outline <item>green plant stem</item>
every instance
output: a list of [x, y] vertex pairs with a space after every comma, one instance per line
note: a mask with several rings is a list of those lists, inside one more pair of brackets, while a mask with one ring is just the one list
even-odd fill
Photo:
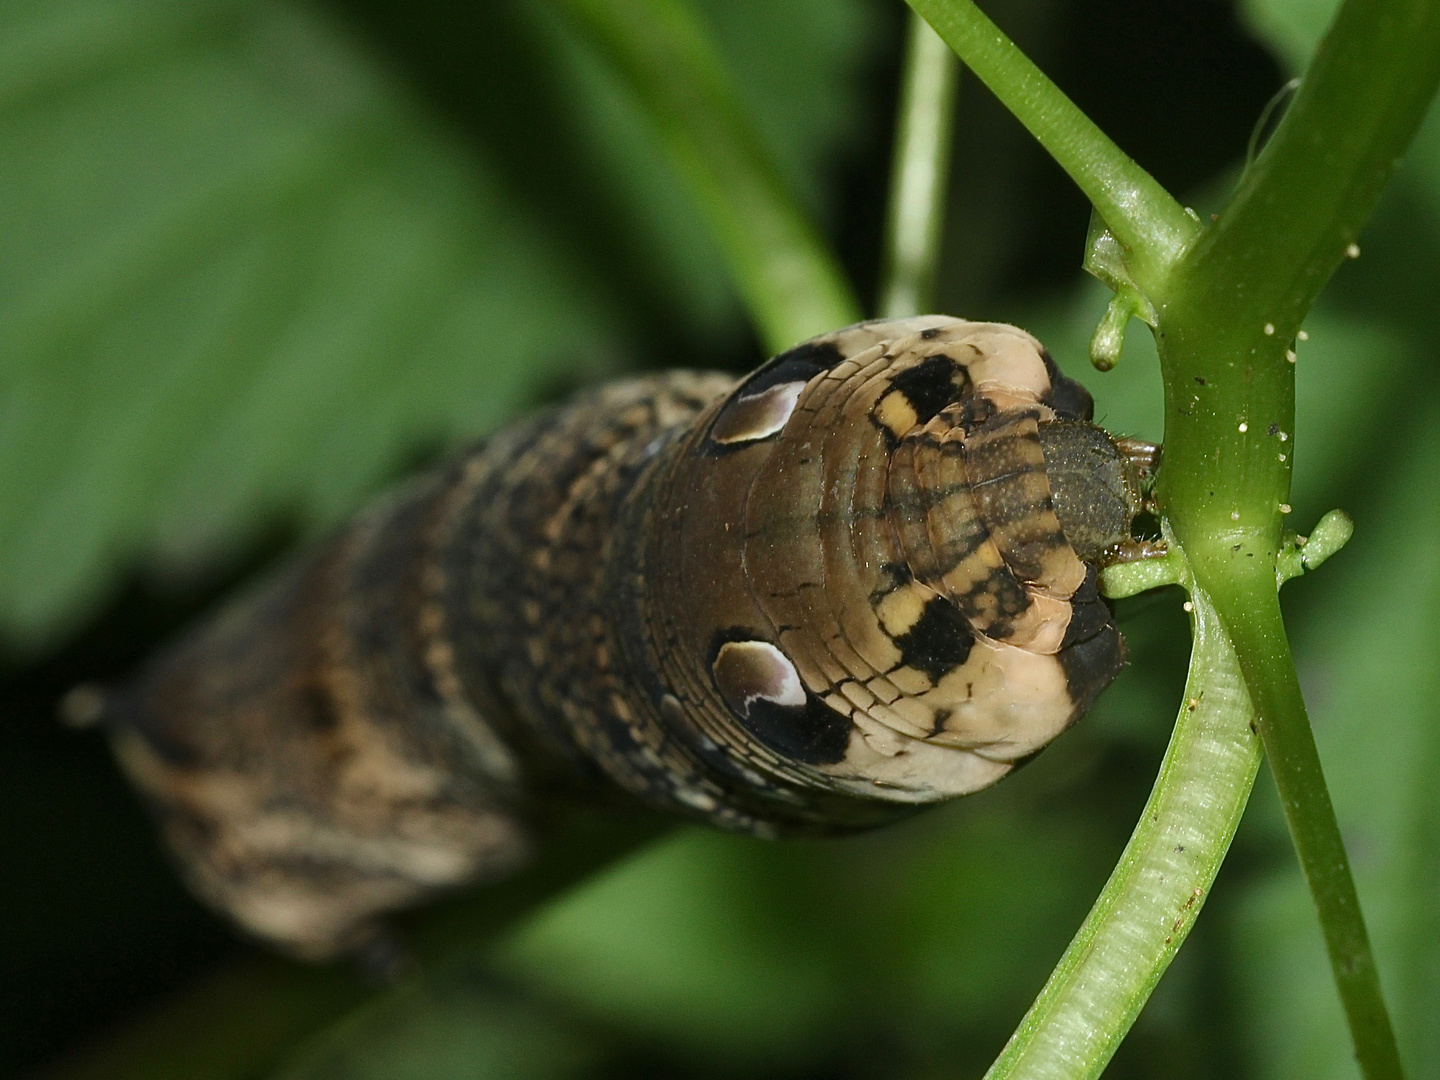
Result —
[[1225, 621], [1254, 696], [1260, 732], [1301, 866], [1318, 912], [1334, 976], [1364, 1077], [1396, 1079], [1404, 1076], [1348, 858], [1325, 780], [1277, 603], [1254, 604], [1255, 589], [1231, 603]]
[[1215, 223], [1177, 265], [1159, 306], [1157, 335], [1166, 385], [1166, 461], [1157, 492], [1202, 582], [1231, 564], [1225, 553], [1238, 541], [1257, 558], [1271, 558], [1283, 531], [1279, 506], [1287, 501], [1294, 445], [1281, 446], [1278, 434], [1293, 435], [1293, 368], [1285, 356], [1307, 309], [1357, 236], [1396, 160], [1402, 155], [1440, 81], [1440, 7], [1431, 0], [1352, 0], [1344, 5], [1285, 116]]
[[1184, 700], [1153, 791], [1125, 851], [1085, 922], [988, 1075], [989, 1080], [1047, 1078], [1070, 1080], [1099, 1076], [1195, 922], [1238, 824], [1261, 761], [1261, 744], [1251, 727], [1253, 713], [1236, 657], [1205, 593], [1195, 589], [1191, 594], [1194, 643]]
[[1314, 898], [1362, 1071], [1367, 1078], [1399, 1077], [1401, 1068], [1355, 889], [1294, 671], [1273, 586], [1276, 559], [1283, 549], [1283, 505], [1288, 499], [1294, 442], [1279, 439], [1294, 432], [1294, 367], [1285, 355], [1311, 302], [1347, 253], [1440, 82], [1440, 6], [1429, 0], [1350, 0], [1342, 8], [1284, 118], [1212, 228], [1180, 259], [1160, 299], [1157, 334], [1166, 386], [1166, 462], [1156, 489], [1164, 514], [1187, 552], [1197, 582], [1214, 598], [1257, 706], [1257, 724], [1265, 743], [1297, 854]]
[[1245, 173], [1218, 219], [1176, 268], [1174, 296], [1187, 315], [1214, 302], [1219, 312], [1207, 320], [1186, 318], [1214, 335], [1226, 330], [1209, 351], [1237, 351], [1232, 343], [1256, 344], [1265, 323], [1273, 326], [1265, 361], [1278, 363], [1283, 346], [1292, 340], [1312, 302], [1346, 255], [1420, 123], [1440, 81], [1440, 7], [1431, 0], [1349, 0], [1341, 8], [1274, 134]]
[[932, 294], [944, 219], [943, 212], [950, 163], [953, 117], [960, 66], [950, 48], [917, 13], [910, 14], [895, 146], [893, 157], [879, 311], [882, 317], [898, 318], [922, 313], [932, 307]]
[[[1188, 555], [1197, 599], [1209, 596], [1254, 704], [1296, 848], [1316, 903], [1362, 1069], [1367, 1077], [1399, 1077], [1399, 1061], [1353, 883], [1286, 642], [1275, 587], [1294, 449], [1294, 371], [1286, 352], [1314, 298], [1351, 246], [1440, 82], [1440, 7], [1431, 0], [1346, 0], [1288, 112], [1213, 227], [1199, 234], [1157, 184], [1120, 152], [967, 0], [910, 0], [1085, 190], [1124, 251], [1125, 270], [1152, 305], [1166, 391], [1166, 456], [1157, 491], [1161, 512]], [[1021, 1061], [1030, 1046], [1053, 1046], [1034, 1074], [1083, 1075], [1055, 1064], [1088, 1042], [1084, 1029], [1057, 1021], [1053, 1002], [1064, 998], [1073, 949], [1000, 1064]], [[1076, 940], [1081, 952], [1104, 938], [1104, 951], [1124, 948], [1124, 937], [1105, 930], [1098, 906], [1095, 929]], [[1112, 1012], [1100, 1019], [1123, 1030], [1133, 1016]], [[1135, 1010], [1149, 988], [1138, 986]]]
[[676, 0], [556, 0], [627, 82], [655, 122], [680, 175], [697, 201], [730, 267], [731, 273], [767, 347], [774, 353], [807, 338], [860, 319], [860, 307], [839, 266], [787, 188], [734, 89], [730, 76], [690, 6]]
[[971, 0], [908, 0], [911, 7], [928, 21], [955, 52], [1048, 151], [1091, 200], [1113, 234], [1131, 256], [1130, 274], [1147, 294], [1162, 283], [1169, 268], [1201, 230], [1198, 222], [1159, 183], [1122, 151], [989, 20]]

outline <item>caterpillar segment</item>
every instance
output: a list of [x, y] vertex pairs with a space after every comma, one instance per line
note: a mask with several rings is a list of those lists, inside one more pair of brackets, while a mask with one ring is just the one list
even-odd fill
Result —
[[1091, 423], [1092, 402], [1031, 336], [1014, 327], [931, 316], [857, 324], [792, 348], [743, 379], [681, 371], [613, 384], [509, 429], [383, 499], [332, 539], [163, 653], [106, 707], [120, 761], [149, 801], [191, 887], [250, 932], [299, 955], [320, 959], [363, 946], [384, 914], [444, 890], [503, 877], [526, 863], [549, 809], [586, 800], [637, 801], [761, 837], [865, 828], [995, 782], [1073, 723], [1122, 667], [1123, 643], [1096, 585], [1098, 566], [1125, 553], [1155, 446], [1111, 437]]

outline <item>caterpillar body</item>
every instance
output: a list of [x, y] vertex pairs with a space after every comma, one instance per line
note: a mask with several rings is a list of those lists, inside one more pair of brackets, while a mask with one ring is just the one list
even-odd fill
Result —
[[1128, 547], [1143, 472], [1157, 448], [1111, 437], [1091, 423], [1092, 401], [1029, 334], [1010, 326], [933, 316], [858, 324], [800, 344], [743, 379], [683, 371], [612, 384], [506, 430], [382, 499], [341, 532], [157, 657], [105, 710], [120, 762], [150, 803], [192, 889], [252, 933], [304, 957], [324, 958], [362, 945], [382, 915], [445, 889], [509, 875], [531, 855], [535, 809], [556, 798], [628, 798], [760, 836], [859, 829], [992, 784], [1074, 722], [1122, 667], [1123, 642], [1097, 587], [1097, 568]]

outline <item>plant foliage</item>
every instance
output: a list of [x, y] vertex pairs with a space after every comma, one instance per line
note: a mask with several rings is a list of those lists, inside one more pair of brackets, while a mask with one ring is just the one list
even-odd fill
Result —
[[[978, 1075], [995, 1056], [1069, 940], [1124, 844], [1157, 766], [1184, 677], [1186, 631], [1177, 596], [1121, 601], [1132, 665], [1078, 728], [1003, 786], [884, 833], [839, 842], [768, 845], [688, 830], [647, 848], [532, 917], [493, 947], [458, 951], [423, 986], [376, 997], [337, 972], [286, 996], [288, 969], [251, 960], [177, 892], [94, 740], [51, 727], [52, 700], [71, 680], [115, 673], [157, 638], [154, 597], [199, 596], [275, 536], [313, 535], [411, 464], [574, 383], [631, 365], [746, 365], [758, 356], [722, 254], [674, 167], [644, 98], [564, 6], [541, 0], [481, 4], [198, 0], [5, 0], [0, 7], [0, 631], [11, 659], [0, 738], [0, 848], [6, 867], [0, 1072], [20, 1072], [88, 1041], [96, 1047], [51, 1075], [273, 1077], [903, 1076]], [[1433, 684], [1440, 619], [1437, 470], [1440, 466], [1440, 114], [1434, 109], [1374, 219], [1308, 318], [1299, 344], [1292, 519], [1301, 530], [1338, 504], [1357, 520], [1356, 540], [1319, 575], [1286, 587], [1291, 639], [1409, 1075], [1440, 1078], [1440, 796], [1440, 721]], [[1246, 0], [1237, 15], [1207, 3], [1123, 7], [987, 3], [987, 9], [1141, 163], [1203, 215], [1220, 205], [1241, 171], [1251, 127], [1288, 72], [1302, 69], [1333, 12], [1325, 0]], [[1319, 932], [1270, 782], [1263, 778], [1203, 917], [1106, 1075], [1354, 1077], [1357, 1073]], [[782, 185], [830, 236], [864, 289], [873, 283], [902, 9], [881, 0], [690, 0]], [[1159, 439], [1163, 399], [1153, 342], [1132, 330], [1116, 371], [1094, 376], [1084, 361], [1107, 295], [1079, 274], [1088, 210], [973, 79], [963, 75], [938, 302], [945, 311], [1024, 324], [1094, 390], [1107, 427]], [[226, 1052], [193, 1056], [219, 1031]]]

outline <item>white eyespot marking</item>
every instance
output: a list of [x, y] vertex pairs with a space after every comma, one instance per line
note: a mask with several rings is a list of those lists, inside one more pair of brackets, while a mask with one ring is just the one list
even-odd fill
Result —
[[721, 646], [713, 663], [713, 671], [717, 685], [727, 703], [741, 716], [749, 716], [752, 705], [759, 699], [784, 707], [803, 707], [807, 701], [805, 689], [794, 665], [782, 651], [771, 643], [760, 641], [727, 642]]
[[724, 445], [763, 439], [779, 432], [792, 414], [806, 382], [796, 381], [774, 385], [756, 394], [739, 396], [726, 406], [711, 429], [711, 440]]

